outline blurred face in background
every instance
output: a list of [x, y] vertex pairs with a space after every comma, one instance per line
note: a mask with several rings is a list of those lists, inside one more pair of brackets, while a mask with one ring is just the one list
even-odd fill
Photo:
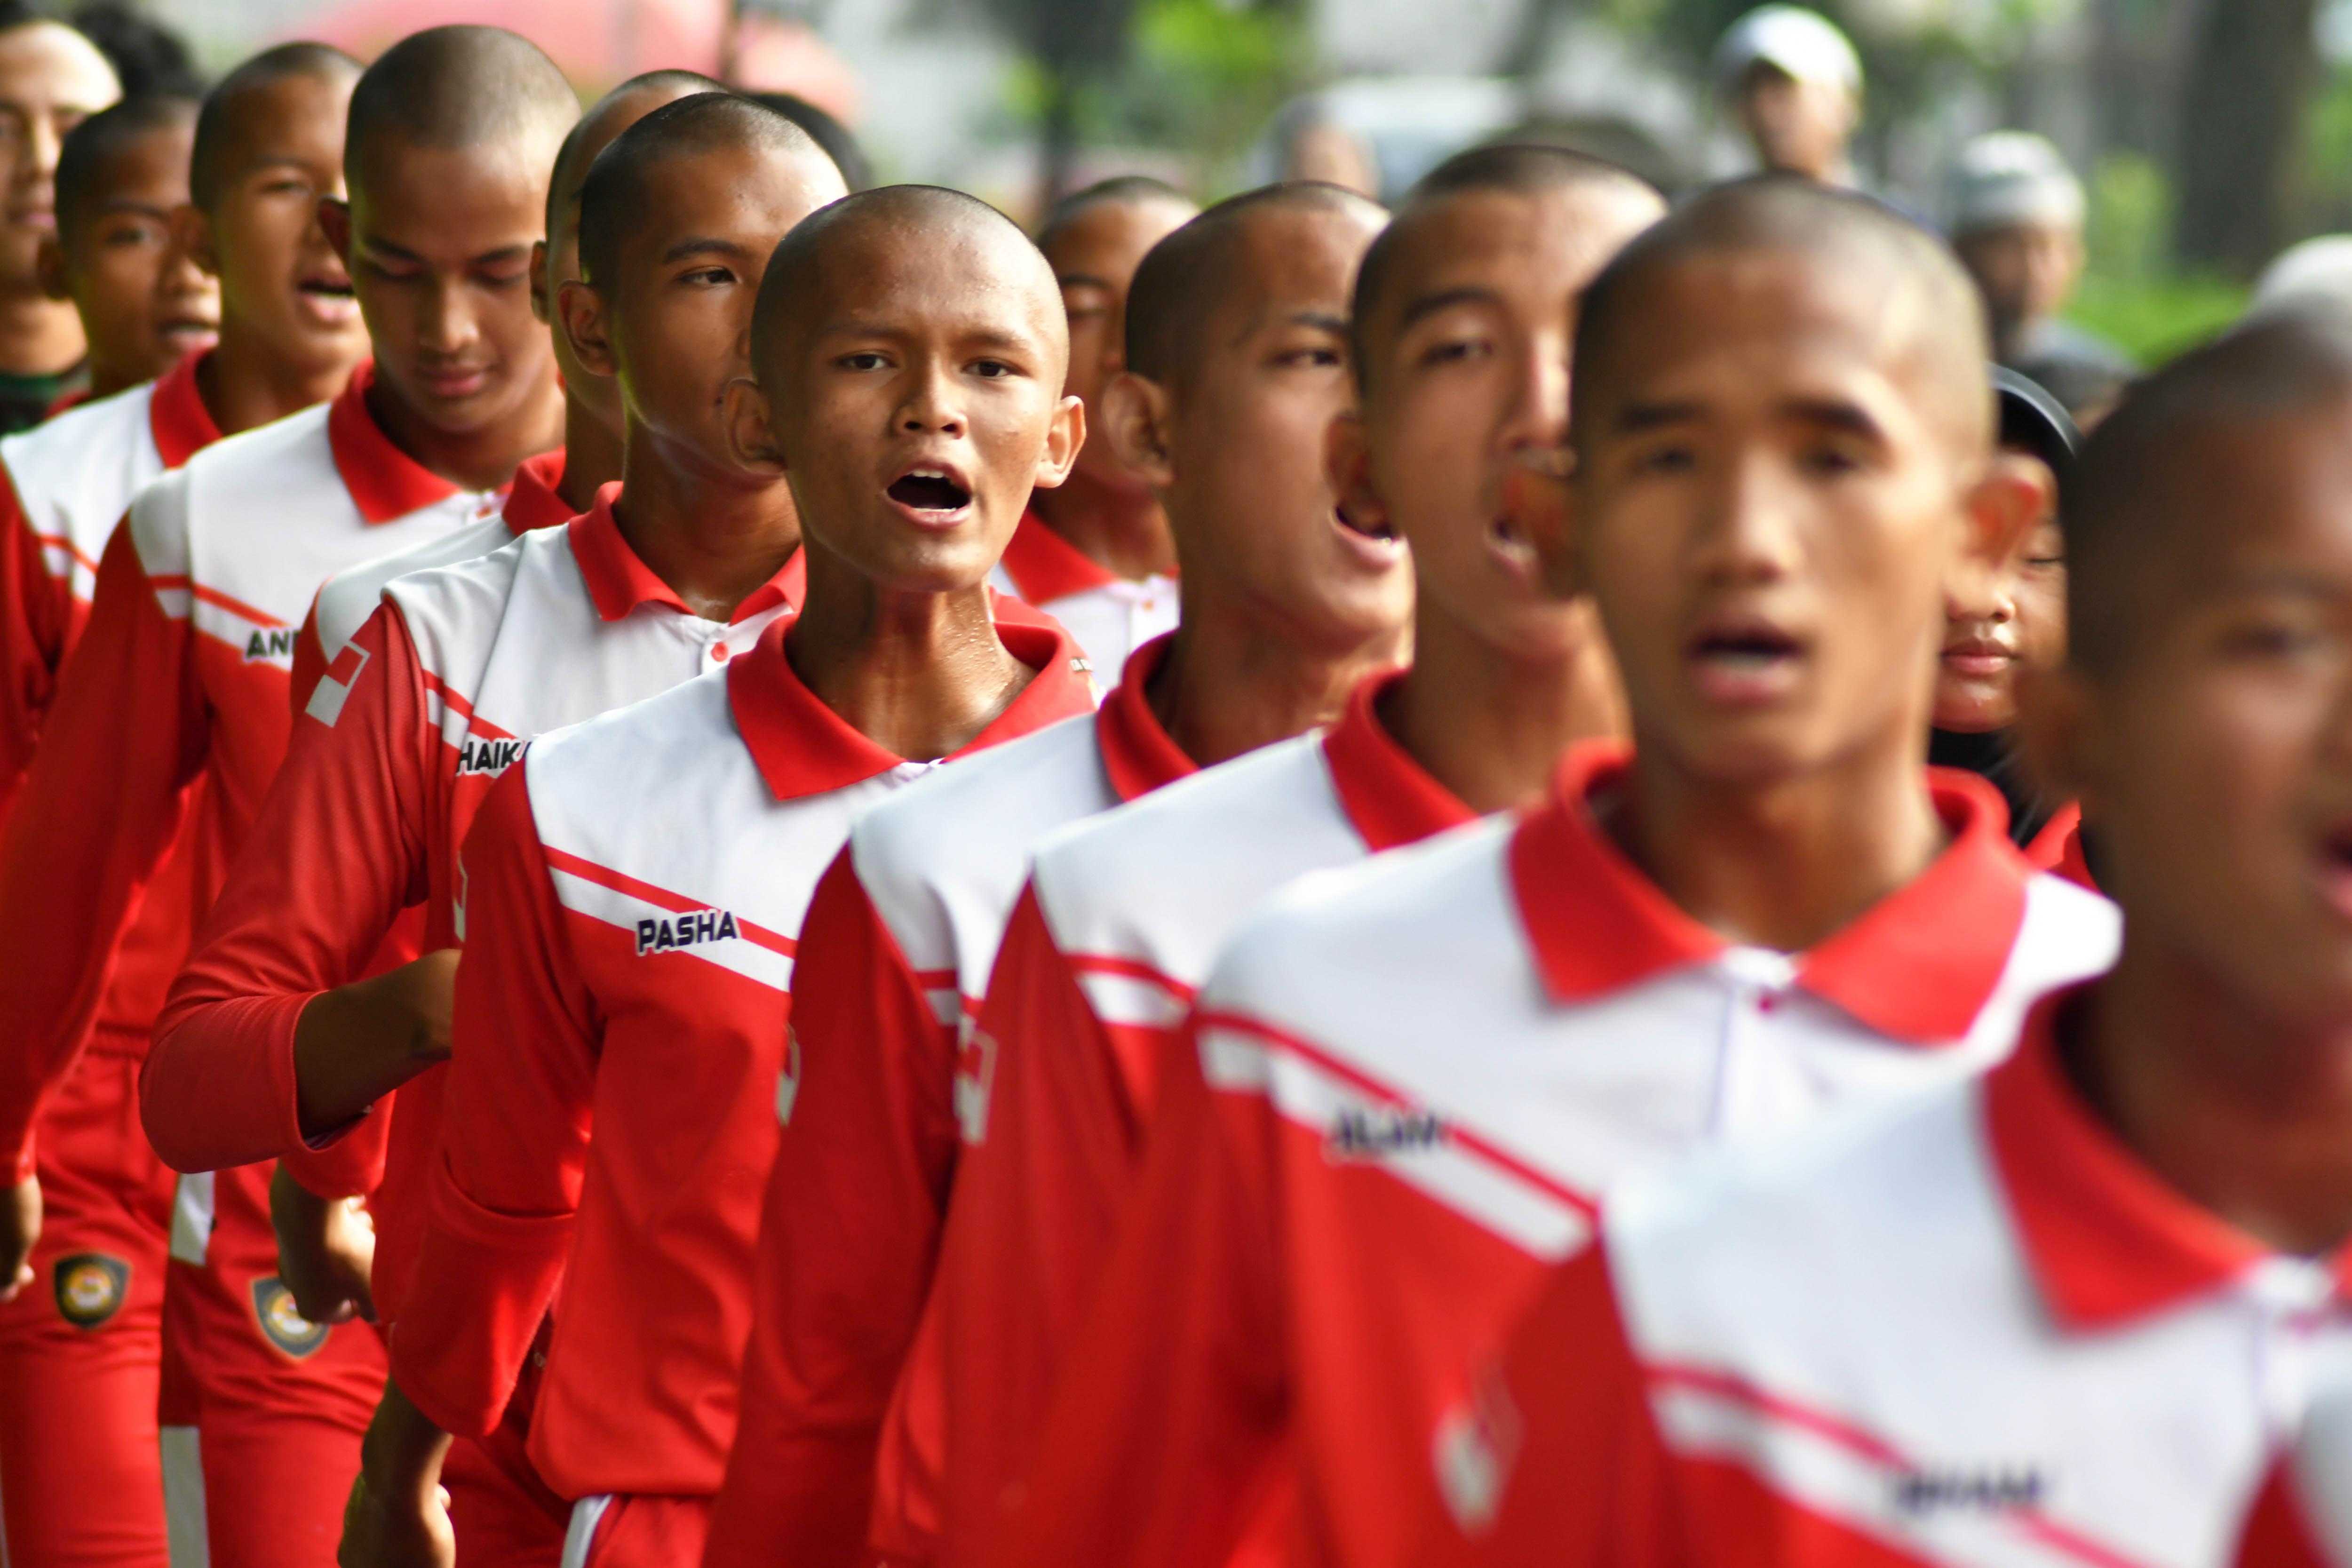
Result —
[[2055, 316], [2071, 297], [2084, 262], [2083, 238], [2078, 227], [2047, 223], [2025, 223], [1976, 230], [1958, 237], [1954, 246], [1985, 298], [1998, 347], [2006, 352], [2023, 330]]
[[1846, 89], [1833, 83], [1799, 79], [1769, 62], [1759, 61], [1741, 77], [1734, 98], [1737, 115], [1765, 168], [1825, 181], [1837, 176], [1843, 167], [1846, 146], [1857, 121], [1856, 106]]
[[55, 234], [55, 174], [62, 139], [77, 123], [120, 100], [120, 84], [106, 59], [83, 35], [59, 23], [37, 20], [0, 32], [0, 173], [7, 182], [0, 199], [0, 286], [20, 290], [38, 287], [37, 261], [42, 242]]
[[[1068, 322], [1069, 357], [1065, 392], [1082, 400], [1089, 430], [1104, 428], [1100, 399], [1103, 389], [1125, 366], [1124, 319], [1129, 285], [1145, 255], [1161, 239], [1198, 213], [1192, 204], [1173, 198], [1148, 197], [1139, 200], [1106, 199], [1088, 206], [1060, 226], [1043, 246], [1060, 288]], [[1145, 481], [1121, 463], [1108, 439], [1088, 440], [1079, 450], [1076, 477], [1122, 495], [1140, 497], [1149, 492]]]

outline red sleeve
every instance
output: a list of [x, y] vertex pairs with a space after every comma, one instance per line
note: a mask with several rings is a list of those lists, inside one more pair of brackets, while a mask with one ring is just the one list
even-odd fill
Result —
[[1144, 1058], [1139, 1054], [1124, 1064], [1046, 925], [1033, 885], [1017, 902], [989, 984], [971, 1058], [986, 1088], [975, 1143], [960, 1173], [940, 1270], [949, 1402], [945, 1481], [950, 1531], [983, 1528], [1004, 1488], [1018, 1478], [1035, 1440], [1056, 1375], [1111, 1251], [1121, 1205], [1134, 1185], [1142, 1142], [1141, 1110], [1132, 1091]]
[[[424, 900], [435, 748], [421, 667], [404, 620], [394, 607], [381, 606], [352, 641], [360, 660], [340, 703], [296, 718], [291, 747], [186, 965], [171, 988], [142, 1078], [142, 1119], [153, 1147], [174, 1168], [195, 1171], [223, 1168], [301, 1152], [293, 1047], [299, 1016], [317, 994], [361, 977], [402, 910]], [[344, 1195], [370, 1191], [381, 1173], [382, 1139], [371, 1135], [354, 1159], [337, 1150]]]
[[959, 1145], [952, 1107], [954, 1033], [940, 1021], [857, 877], [846, 847], [818, 883], [799, 940], [792, 1006], [794, 1064], [778, 1105], [783, 1126], [765, 1205], [754, 1276], [754, 1323], [746, 1358], [740, 1424], [713, 1521], [705, 1568], [779, 1562], [849, 1568], [864, 1560], [880, 1431], [925, 1303]]
[[530, 813], [527, 755], [488, 794], [463, 849], [467, 949], [457, 979], [450, 1078], [444, 1101], [441, 1155], [430, 1176], [425, 1232], [408, 1297], [391, 1335], [392, 1370], [398, 1385], [434, 1423], [457, 1435], [482, 1436], [498, 1424], [561, 1278], [577, 1211], [589, 1141], [602, 1026], [578, 966]]
[[1274, 1237], [1273, 1124], [1263, 1099], [1212, 1093], [1191, 1051], [1170, 1062], [1143, 1170], [1092, 1301], [1061, 1358], [1072, 1373], [1058, 1381], [1024, 1485], [1013, 1488], [985, 1561], [995, 1568], [1082, 1563], [1092, 1568], [1223, 1568], [1264, 1500], [1287, 1412]]
[[291, 662], [289, 689], [290, 712], [298, 729], [328, 664], [318, 626], [318, 597], [316, 594], [298, 632]]
[[75, 627], [69, 586], [48, 571], [42, 542], [26, 517], [4, 466], [0, 466], [0, 824], [6, 820], [9, 805], [31, 761], [44, 718], [54, 694], [56, 677]]
[[1414, 1562], [1433, 1568], [1549, 1568], [1566, 1563], [1599, 1568], [1685, 1568], [1704, 1559], [1684, 1549], [1667, 1458], [1620, 1313], [1603, 1247], [1593, 1246], [1560, 1268], [1509, 1341], [1497, 1373], [1486, 1380], [1474, 1408], [1454, 1423], [1437, 1445], [1437, 1490], [1446, 1500]]
[[19, 1180], [31, 1174], [30, 1131], [46, 1095], [68, 1071], [94, 1020], [121, 935], [177, 833], [188, 786], [199, 773], [209, 743], [209, 710], [197, 682], [187, 623], [166, 616], [140, 561], [130, 529], [116, 531], [101, 560], [89, 622], [61, 677], [36, 759], [20, 789], [0, 850], [0, 1163], [12, 1163]]

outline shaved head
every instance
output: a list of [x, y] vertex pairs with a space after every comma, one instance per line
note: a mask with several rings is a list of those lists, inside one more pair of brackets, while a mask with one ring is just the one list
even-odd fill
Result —
[[126, 100], [80, 122], [66, 136], [59, 149], [57, 177], [56, 217], [59, 239], [70, 250], [77, 245], [79, 225], [97, 200], [109, 195], [106, 174], [114, 158], [151, 137], [167, 133], [186, 135], [197, 114], [197, 104], [185, 98], [157, 96]]
[[2095, 675], [2115, 673], [2148, 622], [2156, 573], [2192, 571], [2208, 556], [2198, 537], [2230, 529], [2243, 506], [2260, 503], [2251, 487], [2285, 478], [2275, 459], [2245, 460], [2244, 447], [2283, 445], [2266, 432], [2352, 410], [2352, 322], [2322, 310], [2266, 319], [2182, 357], [2134, 387], [2089, 438], [2073, 468], [2062, 477], [2061, 518], [2067, 560], [2070, 659]]
[[1130, 286], [1126, 314], [1127, 364], [1135, 374], [1161, 384], [1181, 384], [1206, 340], [1206, 326], [1232, 290], [1235, 268], [1249, 259], [1244, 238], [1255, 223], [1273, 216], [1318, 213], [1359, 217], [1376, 228], [1387, 216], [1379, 205], [1340, 187], [1316, 182], [1290, 182], [1261, 187], [1216, 204], [1164, 238], [1146, 256]]
[[1936, 236], [1872, 198], [1790, 175], [1767, 174], [1717, 186], [1678, 208], [1626, 247], [1586, 291], [1575, 347], [1573, 381], [1580, 389], [1606, 384], [1620, 347], [1643, 336], [1645, 296], [1661, 276], [1693, 263], [1735, 263], [1743, 256], [1781, 257], [1838, 279], [1839, 294], [1874, 314], [1877, 351], [1885, 362], [1906, 372], [1906, 383], [1927, 415], [1966, 451], [1989, 447], [1995, 425], [1995, 401], [1985, 369], [1990, 352], [1989, 330], [1979, 296], [1956, 258]]
[[461, 24], [430, 28], [402, 39], [364, 71], [352, 93], [345, 144], [346, 181], [357, 190], [372, 158], [387, 143], [441, 151], [510, 145], [540, 170], [550, 168], [557, 145], [580, 116], [577, 96], [550, 58], [535, 45], [505, 28]]
[[1643, 220], [1664, 210], [1664, 198], [1650, 183], [1614, 163], [1570, 150], [1537, 144], [1500, 144], [1470, 149], [1443, 162], [1408, 191], [1390, 224], [1368, 250], [1358, 274], [1351, 313], [1351, 357], [1360, 385], [1367, 384], [1376, 355], [1367, 353], [1367, 329], [1403, 305], [1392, 296], [1402, 263], [1437, 226], [1436, 216], [1465, 196], [1486, 194], [1524, 197], [1563, 191], [1587, 193]]
[[268, 89], [288, 79], [300, 78], [346, 84], [359, 77], [362, 68], [356, 59], [330, 45], [295, 41], [268, 49], [237, 66], [204, 98], [196, 121], [190, 175], [191, 199], [199, 209], [212, 212], [226, 183], [266, 134], [256, 119], [280, 111], [281, 106]]
[[796, 160], [834, 190], [846, 193], [834, 161], [808, 133], [784, 116], [748, 98], [722, 90], [691, 94], [646, 113], [596, 156], [580, 190], [579, 244], [583, 278], [593, 287], [609, 288], [614, 281], [624, 235], [647, 205], [651, 188], [677, 161], [726, 149], [742, 148]]
[[548, 193], [547, 230], [551, 248], [567, 226], [577, 223], [580, 193], [589, 169], [604, 148], [651, 109], [693, 94], [728, 90], [722, 82], [685, 68], [644, 72], [612, 89], [583, 115], [565, 136], [556, 154]]
[[1067, 331], [1057, 283], [1043, 253], [1009, 217], [980, 199], [945, 187], [905, 184], [854, 194], [813, 214], [788, 233], [769, 259], [751, 329], [754, 369], [765, 383], [800, 333], [854, 305], [861, 284], [870, 284], [876, 265], [888, 262], [894, 250], [955, 257], [975, 289], [1000, 295], [1015, 289], [1042, 302], [1045, 320], [1039, 324], [1051, 341], [1056, 387], [1066, 369]]
[[1170, 183], [1150, 175], [1128, 174], [1102, 180], [1062, 197], [1051, 208], [1038, 231], [1037, 245], [1048, 253], [1063, 232], [1086, 214], [1106, 205], [1138, 206], [1164, 205], [1192, 209], [1196, 204]]

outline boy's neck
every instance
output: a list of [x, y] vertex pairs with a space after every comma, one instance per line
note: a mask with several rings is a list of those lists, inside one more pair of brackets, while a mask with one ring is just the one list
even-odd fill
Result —
[[216, 344], [199, 363], [195, 375], [197, 394], [217, 429], [225, 436], [257, 427], [333, 397], [350, 378], [352, 365], [331, 361], [310, 365], [290, 363], [275, 355], [232, 315], [225, 315]]
[[2326, 1254], [2352, 1240], [2352, 1020], [2317, 1027], [2264, 1016], [2224, 990], [2207, 968], [2188, 955], [2157, 950], [2154, 938], [2133, 942], [2128, 928], [2123, 954], [2074, 1019], [2061, 1051], [2069, 1074], [2101, 1118], [2166, 1184], [2273, 1249], [2302, 1255]]
[[1537, 661], [1511, 658], [1423, 598], [1416, 616], [1412, 668], [1382, 701], [1380, 718], [1402, 748], [1454, 796], [1480, 815], [1523, 805], [1543, 795], [1563, 753], [1576, 742], [1623, 733], [1622, 701], [1594, 619], [1589, 640], [1567, 659]]
[[1372, 639], [1369, 645], [1338, 647], [1311, 644], [1241, 595], [1226, 596], [1209, 580], [1188, 581], [1183, 616], [1145, 695], [1151, 711], [1173, 743], [1196, 765], [1205, 768], [1337, 719], [1354, 688], [1372, 673], [1400, 662], [1404, 651], [1402, 637]]
[[584, 513], [593, 506], [599, 490], [606, 484], [623, 479], [624, 444], [621, 437], [575, 398], [565, 397], [563, 437], [564, 462], [556, 494], [577, 513]]
[[62, 374], [73, 369], [85, 356], [88, 345], [79, 319], [71, 304], [49, 299], [36, 284], [27, 289], [0, 289], [0, 374], [25, 377]]
[[[665, 462], [660, 442], [639, 432], [621, 469], [622, 491], [614, 507], [614, 522], [630, 550], [698, 616], [720, 623], [730, 619], [739, 605], [776, 575], [801, 543], [801, 531], [789, 489], [781, 479], [762, 485], [740, 470], [725, 474]], [[567, 450], [565, 480], [570, 480], [572, 458]]]
[[988, 589], [982, 584], [944, 593], [905, 592], [881, 586], [812, 539], [807, 543], [807, 598], [785, 637], [785, 654], [802, 682], [841, 718], [887, 752], [917, 762], [945, 757], [965, 747], [1013, 700], [1035, 672], [1014, 658], [997, 637]]
[[1923, 872], [1948, 840], [1926, 782], [1923, 721], [1916, 733], [1895, 736], [1812, 772], [1774, 783], [1695, 778], [1655, 746], [1637, 744], [1621, 796], [1603, 805], [1603, 827], [1676, 907], [1731, 942], [1796, 954], [1817, 945]]
[[94, 402], [114, 395], [151, 379], [136, 367], [119, 367], [104, 366], [93, 362], [89, 368], [89, 400]]
[[1157, 500], [1148, 490], [1118, 491], [1074, 470], [1062, 487], [1034, 493], [1030, 510], [1065, 541], [1112, 574], [1132, 582], [1175, 570], [1175, 552], [1168, 524]]
[[494, 491], [509, 482], [520, 461], [556, 446], [563, 432], [563, 409], [551, 367], [544, 384], [509, 416], [478, 430], [454, 434], [433, 427], [398, 395], [388, 379], [379, 374], [367, 387], [366, 402], [369, 414], [394, 446], [428, 471], [467, 491]]

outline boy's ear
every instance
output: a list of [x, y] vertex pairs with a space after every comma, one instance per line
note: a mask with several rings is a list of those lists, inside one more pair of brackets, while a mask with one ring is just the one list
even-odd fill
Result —
[[1389, 521], [1385, 502], [1377, 490], [1370, 470], [1369, 439], [1360, 414], [1351, 408], [1335, 416], [1325, 435], [1325, 469], [1339, 511], [1356, 527], [1372, 532], [1385, 531]]
[[[752, 377], [740, 376], [731, 379], [725, 387], [723, 413], [731, 459], [744, 470], [771, 479], [782, 478], [788, 470], [783, 453], [772, 430], [767, 396]], [[575, 285], [567, 282], [563, 290], [567, 297]]]
[[2008, 591], [2022, 566], [2021, 553], [2035, 526], [2052, 512], [2056, 486], [2053, 474], [2040, 458], [2022, 454], [1998, 450], [1966, 500], [1968, 535], [1946, 584], [1950, 609], [1963, 614], [1980, 605], [1990, 605]]
[[554, 325], [553, 302], [551, 299], [547, 267], [548, 247], [544, 238], [533, 242], [530, 263], [530, 286], [531, 308], [535, 319], [544, 325]]
[[2021, 663], [2015, 677], [2018, 707], [2015, 726], [2032, 780], [2051, 798], [2081, 801], [2087, 814], [2095, 814], [2097, 804], [2097, 702], [2089, 679], [2074, 664], [2063, 662], [2053, 667]]
[[594, 289], [577, 279], [566, 279], [559, 288], [555, 301], [557, 315], [554, 329], [563, 333], [581, 368], [595, 375], [609, 377], [617, 374], [617, 366], [609, 341], [609, 328], [603, 299]]
[[1169, 397], [1161, 384], [1130, 372], [1121, 372], [1106, 385], [1099, 398], [1104, 427], [1097, 438], [1107, 439], [1118, 461], [1155, 490], [1167, 489], [1176, 478], [1168, 448]]
[[325, 196], [319, 199], [317, 216], [320, 227], [330, 245], [348, 269], [351, 266], [351, 222], [349, 202], [340, 197]]
[[1064, 395], [1058, 402], [1049, 424], [1045, 444], [1035, 468], [1033, 481], [1034, 488], [1046, 489], [1057, 488], [1066, 480], [1087, 435], [1082, 401], [1075, 395]]
[[59, 239], [54, 232], [43, 237], [39, 243], [36, 258], [37, 277], [45, 296], [51, 300], [65, 301], [70, 298], [66, 265]]
[[197, 268], [210, 277], [218, 278], [219, 266], [212, 226], [203, 211], [192, 204], [182, 204], [170, 213], [167, 221], [173, 247], [191, 258]]

